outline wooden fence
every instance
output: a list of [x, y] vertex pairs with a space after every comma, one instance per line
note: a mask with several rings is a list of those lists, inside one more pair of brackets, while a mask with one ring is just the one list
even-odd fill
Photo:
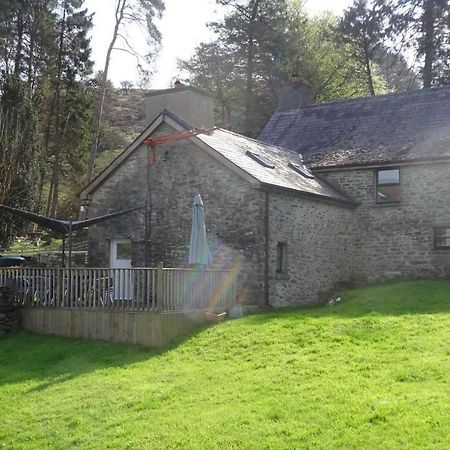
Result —
[[0, 286], [11, 288], [17, 302], [28, 307], [51, 308], [65, 308], [95, 310], [139, 311], [152, 311], [156, 312], [173, 311], [224, 310], [236, 304], [236, 272], [225, 270], [164, 268], [161, 264], [157, 268], [135, 268], [127, 269], [93, 268], [50, 269], [38, 268], [0, 268]]

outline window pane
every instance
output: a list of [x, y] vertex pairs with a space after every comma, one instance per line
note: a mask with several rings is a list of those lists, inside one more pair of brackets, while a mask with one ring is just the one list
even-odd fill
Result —
[[392, 185], [390, 186], [378, 186], [378, 190], [377, 201], [379, 203], [400, 202], [401, 199], [400, 194], [400, 185]]
[[132, 247], [130, 242], [126, 242], [128, 243], [117, 243], [117, 259], [126, 260], [131, 260]]
[[378, 173], [378, 183], [379, 185], [388, 184], [399, 184], [400, 182], [400, 173], [399, 169], [391, 169], [387, 170], [379, 170]]
[[450, 227], [437, 227], [439, 228], [435, 228], [435, 244], [436, 248], [445, 247], [450, 247]]
[[287, 249], [287, 245], [286, 243], [278, 242], [277, 245], [277, 264], [276, 269], [277, 273], [284, 273], [286, 270], [286, 258], [287, 254], [286, 249]]

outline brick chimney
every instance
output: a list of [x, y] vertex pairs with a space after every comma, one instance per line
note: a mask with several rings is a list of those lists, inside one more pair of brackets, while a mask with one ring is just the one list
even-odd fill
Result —
[[312, 103], [312, 89], [301, 81], [300, 77], [297, 72], [293, 72], [290, 79], [288, 83], [283, 90], [279, 98], [279, 103], [278, 110], [284, 110], [299, 109], [307, 105]]
[[146, 121], [150, 123], [165, 109], [172, 111], [194, 128], [211, 128], [214, 124], [214, 99], [212, 95], [198, 88], [187, 85], [177, 80], [173, 88], [152, 91], [146, 95], [145, 103]]

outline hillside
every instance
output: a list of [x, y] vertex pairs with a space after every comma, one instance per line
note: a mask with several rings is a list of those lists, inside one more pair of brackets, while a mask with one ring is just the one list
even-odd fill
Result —
[[131, 89], [126, 93], [122, 90], [119, 89], [115, 90], [109, 90], [105, 99], [105, 105], [102, 129], [99, 142], [99, 147], [94, 174], [98, 174], [126, 148], [148, 125], [145, 115], [145, 108], [144, 106], [146, 94], [152, 91], [136, 89]]
[[129, 140], [134, 139], [148, 124], [145, 119], [145, 114], [144, 103], [146, 94], [152, 91], [135, 89], [130, 89], [127, 94], [122, 90], [116, 90], [108, 93], [105, 103], [105, 118], [110, 122], [112, 127], [116, 128], [123, 136]]

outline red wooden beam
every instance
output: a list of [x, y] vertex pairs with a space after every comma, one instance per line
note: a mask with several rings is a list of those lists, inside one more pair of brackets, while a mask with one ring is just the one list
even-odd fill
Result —
[[144, 143], [153, 146], [170, 143], [175, 141], [187, 139], [190, 137], [195, 136], [201, 134], [207, 134], [212, 132], [217, 129], [217, 126], [209, 129], [200, 129], [188, 130], [177, 132], [171, 134], [158, 136], [152, 136], [144, 140]]
[[166, 135], [156, 136], [152, 136], [144, 140], [144, 143], [149, 146], [148, 157], [148, 164], [153, 166], [156, 162], [156, 146], [170, 143], [186, 139], [201, 134], [207, 134], [212, 132], [217, 129], [217, 127], [207, 129], [203, 129], [185, 130], [173, 133]]

